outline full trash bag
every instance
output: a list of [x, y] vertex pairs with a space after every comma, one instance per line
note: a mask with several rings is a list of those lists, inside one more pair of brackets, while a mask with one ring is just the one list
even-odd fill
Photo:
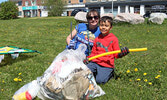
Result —
[[41, 99], [44, 100], [49, 100], [47, 99], [54, 100], [62, 100], [66, 99], [66, 100], [70, 99], [74, 100], [83, 99], [87, 99], [94, 98], [98, 96], [104, 95], [105, 93], [101, 88], [101, 87], [96, 84], [95, 79], [92, 72], [91, 72], [83, 62], [83, 61], [86, 57], [84, 53], [86, 49], [86, 45], [82, 44], [81, 44], [78, 49], [74, 50], [70, 49], [71, 50], [67, 49], [57, 55], [50, 66], [49, 67], [44, 73], [43, 75], [39, 77], [35, 80], [27, 84], [22, 87], [17, 91], [15, 93], [13, 97], [13, 100], [31, 100], [35, 98], [36, 96]]

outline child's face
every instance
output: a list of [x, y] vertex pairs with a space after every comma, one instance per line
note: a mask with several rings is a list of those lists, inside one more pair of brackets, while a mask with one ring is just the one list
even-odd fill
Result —
[[100, 21], [100, 30], [103, 36], [108, 35], [110, 30], [112, 29], [110, 28], [112, 28], [110, 23], [106, 20], [106, 22]]

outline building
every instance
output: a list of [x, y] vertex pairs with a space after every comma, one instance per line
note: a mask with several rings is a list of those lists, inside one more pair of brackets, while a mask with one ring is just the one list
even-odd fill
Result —
[[46, 7], [43, 6], [44, 1], [42, 0], [9, 0], [17, 3], [15, 4], [18, 6], [19, 10], [19, 17], [47, 17], [48, 15], [48, 10], [47, 12]]
[[66, 6], [65, 5], [65, 10], [63, 14], [63, 16], [71, 16], [72, 11], [74, 11], [76, 9], [86, 9], [85, 6], [86, 0], [65, 0]]
[[[106, 13], [112, 13], [115, 15], [119, 14], [120, 13], [140, 13], [138, 14], [143, 15], [147, 12], [151, 13], [154, 12], [160, 12], [167, 13], [167, 0], [64, 0], [67, 5], [66, 4], [65, 9], [62, 15], [63, 16], [71, 16], [71, 12], [77, 9], [81, 10], [82, 9], [89, 11], [90, 9], [94, 9], [98, 10], [101, 14]], [[16, 1], [19, 9], [19, 17], [46, 17], [48, 16], [48, 12], [46, 9], [46, 7], [42, 6], [45, 0], [9, 0], [12, 1]]]
[[143, 15], [147, 12], [151, 12], [149, 13], [156, 12], [160, 12], [167, 13], [167, 0], [87, 0], [85, 4], [85, 8], [86, 7], [89, 9], [97, 9], [101, 14], [106, 13], [114, 13], [112, 14], [117, 15], [119, 13], [140, 13], [138, 14]]
[[[17, 7], [18, 5], [19, 11], [19, 17], [46, 17], [48, 16], [48, 12], [45, 6], [41, 6], [44, 4], [45, 0], [8, 0], [11, 1], [16, 2]], [[64, 0], [67, 5], [66, 4], [65, 9], [62, 15], [63, 16], [70, 16], [72, 11], [76, 9], [85, 9], [85, 6], [86, 0]]]
[[24, 17], [43, 17], [47, 16], [47, 12], [44, 6], [42, 6], [42, 3], [44, 3], [40, 0], [22, 0], [22, 8], [24, 15]]

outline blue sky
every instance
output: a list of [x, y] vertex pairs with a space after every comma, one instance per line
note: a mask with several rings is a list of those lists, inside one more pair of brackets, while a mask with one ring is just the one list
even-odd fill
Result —
[[0, 0], [0, 3], [7, 1], [8, 0]]

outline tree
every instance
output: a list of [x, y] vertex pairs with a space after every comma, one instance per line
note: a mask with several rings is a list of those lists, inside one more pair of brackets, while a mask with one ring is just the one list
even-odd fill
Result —
[[8, 1], [6, 2], [2, 2], [0, 5], [1, 6], [0, 13], [0, 19], [6, 20], [9, 19], [16, 19], [18, 15], [18, 8], [15, 4], [14, 2]]
[[44, 6], [46, 6], [48, 11], [49, 11], [48, 16], [61, 16], [61, 15], [63, 12], [65, 4], [62, 0], [45, 0]]

